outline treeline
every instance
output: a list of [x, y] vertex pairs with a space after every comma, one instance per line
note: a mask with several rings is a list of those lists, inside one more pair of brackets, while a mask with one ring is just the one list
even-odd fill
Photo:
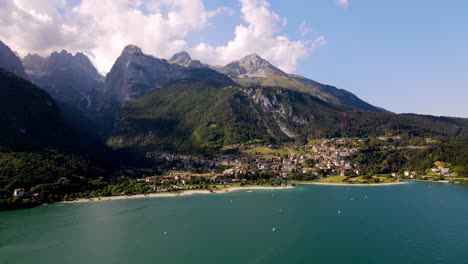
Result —
[[440, 144], [433, 146], [428, 149], [421, 151], [413, 151], [409, 153], [410, 160], [405, 167], [409, 169], [416, 170], [420, 171], [429, 166], [433, 165], [434, 162], [438, 161], [442, 161], [450, 164], [450, 169], [454, 172], [458, 174], [459, 176], [468, 177], [468, 141], [453, 141]]
[[[13, 152], [6, 149], [0, 149], [0, 210], [5, 209], [29, 207], [35, 205], [39, 202], [53, 202], [62, 200], [63, 196], [68, 193], [79, 192], [100, 188], [105, 180], [110, 179], [113, 175], [113, 171], [111, 167], [105, 164], [98, 163], [94, 160], [75, 154], [70, 154], [54, 150], [48, 150], [32, 152]], [[20, 188], [24, 189], [27, 192], [40, 194], [34, 199], [27, 199], [13, 198], [13, 191]]]
[[371, 144], [365, 148], [358, 154], [350, 158], [350, 161], [366, 165], [362, 172], [366, 175], [387, 174], [392, 172], [417, 171], [420, 175], [425, 174], [427, 170], [433, 167], [435, 162], [440, 161], [449, 164], [451, 171], [456, 173], [461, 177], [468, 177], [468, 141], [460, 140], [462, 141], [455, 141], [443, 142], [436, 144], [427, 146], [424, 148], [410, 148], [404, 147], [388, 148], [389, 144]]
[[[174, 179], [168, 180], [163, 180], [162, 178], [156, 179], [148, 183], [135, 181], [135, 179], [126, 177], [121, 177], [117, 178], [113, 178], [108, 184], [101, 183], [90, 186], [85, 190], [78, 192], [74, 192], [68, 193], [59, 198], [62, 200], [72, 200], [82, 198], [97, 198], [102, 197], [143, 194], [146, 194], [158, 192], [173, 192], [190, 189], [211, 190], [216, 190], [221, 185], [225, 185], [222, 180], [214, 180], [209, 177], [194, 177], [190, 180], [185, 180], [185, 184], [182, 186], [180, 181]], [[241, 174], [237, 176], [237, 178], [241, 186], [246, 185], [258, 185], [279, 186], [287, 181], [278, 177], [278, 175], [271, 173], [251, 173], [249, 174]]]

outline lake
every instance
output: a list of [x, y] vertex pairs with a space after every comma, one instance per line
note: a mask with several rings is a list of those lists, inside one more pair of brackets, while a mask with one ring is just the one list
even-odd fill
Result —
[[55, 204], [32, 209], [0, 213], [0, 264], [15, 263], [181, 263], [289, 263], [468, 263], [468, 186], [413, 182], [405, 185], [355, 187], [302, 185], [290, 190], [261, 190], [223, 194], [212, 194], [183, 197], [96, 202], [77, 204]]

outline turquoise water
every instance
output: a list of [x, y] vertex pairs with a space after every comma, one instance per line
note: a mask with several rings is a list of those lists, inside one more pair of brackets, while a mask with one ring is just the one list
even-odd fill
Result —
[[408, 185], [368, 187], [315, 186], [300, 186], [294, 190], [260, 191], [167, 198], [97, 202], [96, 203], [44, 206], [33, 209], [0, 213], [0, 263], [205, 263], [423, 263], [468, 263], [468, 187], [459, 185], [420, 183], [412, 183]]

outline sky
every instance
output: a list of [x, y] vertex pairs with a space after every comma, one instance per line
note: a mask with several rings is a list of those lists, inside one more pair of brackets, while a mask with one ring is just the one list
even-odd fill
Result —
[[464, 117], [468, 116], [468, 1], [460, 0], [441, 1], [437, 0], [414, 1], [402, 0], [382, 1], [366, 0], [121, 0], [0, 0], [0, 39], [24, 57], [27, 53], [37, 53], [45, 57], [53, 51], [65, 49], [71, 52], [85, 52], [101, 73], [106, 74], [125, 46], [131, 44], [139, 46], [145, 53], [167, 59], [174, 53], [185, 50], [194, 58], [213, 65], [222, 65], [255, 52], [286, 72], [299, 74], [317, 81], [350, 91], [369, 103], [397, 113], [413, 113]]

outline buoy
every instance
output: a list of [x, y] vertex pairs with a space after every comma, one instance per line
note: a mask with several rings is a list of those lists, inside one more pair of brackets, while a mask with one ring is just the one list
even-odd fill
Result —
[[342, 211], [338, 210], [338, 214], [341, 214], [341, 212]]
[[272, 228], [272, 231], [275, 232], [276, 230], [276, 228]]

